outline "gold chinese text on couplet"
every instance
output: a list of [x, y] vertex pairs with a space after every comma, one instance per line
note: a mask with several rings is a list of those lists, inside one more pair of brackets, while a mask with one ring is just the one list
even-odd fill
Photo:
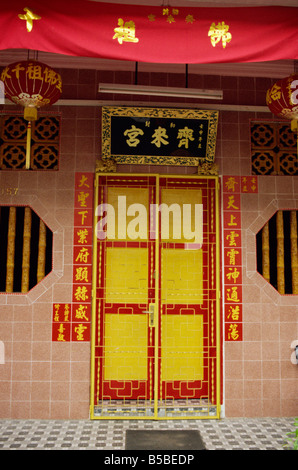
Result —
[[19, 14], [18, 17], [22, 20], [26, 20], [26, 27], [28, 32], [31, 32], [33, 28], [33, 20], [38, 20], [42, 18], [39, 15], [35, 14], [28, 8], [24, 8], [25, 14]]

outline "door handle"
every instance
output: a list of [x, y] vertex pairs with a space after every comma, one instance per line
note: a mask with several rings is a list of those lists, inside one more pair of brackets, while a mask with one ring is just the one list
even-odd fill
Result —
[[149, 327], [154, 327], [156, 326], [155, 321], [155, 304], [151, 303], [150, 305], [149, 303], [149, 310], [143, 311], [143, 313], [147, 313], [150, 315], [148, 316], [149, 322]]

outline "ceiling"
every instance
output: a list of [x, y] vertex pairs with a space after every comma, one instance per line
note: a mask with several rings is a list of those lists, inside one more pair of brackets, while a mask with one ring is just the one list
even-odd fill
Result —
[[[227, 75], [247, 76], [280, 78], [293, 73], [295, 68], [294, 61], [288, 60], [272, 62], [226, 64], [193, 64], [189, 66], [189, 73], [200, 74]], [[86, 0], [107, 3], [122, 3], [140, 5], [166, 6], [167, 5], [185, 7], [189, 6], [202, 7], [214, 7], [269, 6], [282, 6], [297, 7], [298, 0], [231, 0], [227, 1], [217, 0], [208, 0], [204, 2], [197, 0], [117, 0]], [[110, 70], [134, 70], [136, 64], [132, 62], [93, 58], [65, 56], [59, 54], [40, 52], [38, 54], [38, 60], [44, 62], [53, 67], [60, 68], [74, 68], [87, 69]], [[139, 71], [185, 73], [185, 66], [177, 64], [155, 64], [141, 63], [138, 68]], [[0, 51], [0, 67], [16, 61], [27, 59], [27, 50], [6, 50]]]

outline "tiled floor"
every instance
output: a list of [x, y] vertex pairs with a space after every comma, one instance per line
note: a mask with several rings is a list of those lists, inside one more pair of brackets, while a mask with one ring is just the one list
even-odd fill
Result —
[[294, 430], [294, 418], [225, 419], [220, 420], [142, 421], [135, 420], [131, 421], [77, 420], [62, 421], [50, 420], [0, 420], [0, 450], [54, 450], [58, 449], [69, 450], [98, 450], [103, 449], [108, 450], [112, 449], [125, 450], [125, 435], [127, 429], [165, 429], [194, 429], [199, 430], [207, 450], [283, 450], [283, 445], [286, 433]]

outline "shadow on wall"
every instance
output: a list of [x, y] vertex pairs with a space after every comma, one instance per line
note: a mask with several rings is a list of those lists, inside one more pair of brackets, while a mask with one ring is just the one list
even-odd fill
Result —
[[1, 340], [0, 342], [0, 364], [5, 364], [5, 351], [4, 344]]

